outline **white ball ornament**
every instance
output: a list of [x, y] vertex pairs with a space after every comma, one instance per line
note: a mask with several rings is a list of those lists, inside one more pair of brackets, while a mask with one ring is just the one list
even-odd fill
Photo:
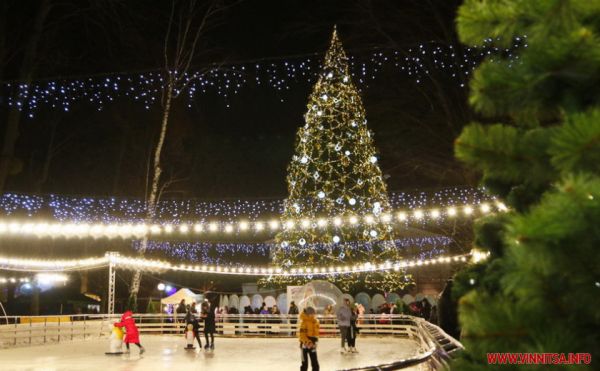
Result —
[[335, 234], [332, 239], [334, 243], [339, 243], [340, 241], [340, 237], [336, 235]]
[[323, 191], [319, 191], [321, 192], [318, 192], [318, 198], [322, 198], [321, 199], [325, 197], [325, 193]]
[[374, 164], [375, 163], [377, 162], [377, 157], [375, 156], [371, 156], [370, 158], [370, 162]]
[[356, 203], [356, 199], [352, 198], [350, 198], [348, 202], [349, 202], [350, 205], [355, 205]]
[[377, 231], [373, 230], [372, 229], [369, 233], [371, 237], [376, 237], [377, 235]]

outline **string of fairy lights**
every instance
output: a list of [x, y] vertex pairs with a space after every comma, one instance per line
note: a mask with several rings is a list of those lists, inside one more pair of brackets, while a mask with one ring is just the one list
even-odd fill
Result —
[[285, 269], [279, 267], [257, 266], [232, 266], [210, 265], [174, 264], [161, 260], [122, 256], [118, 253], [110, 252], [101, 257], [72, 260], [49, 260], [0, 257], [0, 269], [16, 271], [43, 272], [53, 272], [92, 269], [104, 267], [111, 265], [116, 268], [132, 269], [155, 272], [171, 271], [230, 275], [267, 276], [332, 276], [359, 273], [383, 271], [397, 271], [417, 267], [441, 264], [464, 263], [468, 261], [472, 254], [463, 254], [451, 256], [440, 256], [428, 259], [419, 259], [390, 261], [377, 264], [368, 262], [351, 265], [304, 267]]
[[[500, 202], [475, 205], [451, 206], [447, 208], [419, 209], [412, 211], [401, 211], [390, 213], [359, 215], [344, 215], [332, 217], [293, 219], [282, 220], [278, 219], [247, 221], [249, 220], [228, 221], [192, 222], [175, 225], [170, 223], [162, 224], [130, 223], [126, 224], [112, 223], [84, 223], [68, 222], [22, 221], [18, 219], [5, 218], [0, 221], [0, 236], [30, 236], [42, 238], [124, 238], [137, 238], [157, 236], [208, 237], [218, 235], [253, 234], [269, 235], [282, 230], [302, 230], [352, 228], [371, 228], [377, 225], [407, 226], [411, 223], [423, 223], [427, 221], [433, 221], [443, 218], [453, 219], [460, 217], [472, 217], [497, 211], [508, 211], [506, 205]], [[338, 239], [335, 243], [342, 242]]]
[[[140, 104], [148, 110], [159, 103], [166, 75], [159, 71], [148, 71], [137, 73], [108, 74], [68, 79], [50, 79], [31, 83], [7, 82], [0, 85], [0, 92], [8, 106], [17, 108], [33, 118], [37, 110], [43, 107], [57, 109], [68, 112], [77, 104], [86, 103], [93, 106], [99, 111], [118, 99], [127, 99]], [[481, 47], [465, 48], [431, 42], [419, 44], [405, 50], [388, 50], [376, 49], [365, 55], [359, 54], [349, 57], [350, 73], [353, 80], [361, 88], [365, 88], [387, 69], [412, 79], [419, 84], [435, 70], [446, 73], [463, 88], [464, 82], [483, 58], [504, 58], [516, 63], [518, 59], [517, 51], [523, 47], [527, 47], [526, 36], [514, 39], [511, 48], [500, 48], [494, 45], [494, 40], [485, 38]], [[243, 87], [265, 86], [276, 91], [283, 101], [282, 93], [291, 89], [295, 84], [314, 83], [321, 68], [319, 56], [314, 54], [310, 56], [232, 64], [184, 73], [184, 81], [189, 85], [185, 93], [190, 108], [197, 96], [212, 93], [225, 99], [226, 107], [230, 107], [230, 97], [238, 95]]]
[[[172, 257], [189, 262], [201, 262], [207, 264], [224, 264], [239, 265], [242, 263], [231, 263], [243, 256], [249, 256], [263, 260], [269, 258], [272, 249], [276, 247], [276, 243], [222, 243], [175, 241], [165, 241], [149, 240], [146, 246], [146, 251], [151, 254], [156, 252], [168, 258]], [[410, 255], [423, 259], [430, 258], [435, 255], [441, 255], [447, 251], [448, 246], [455, 241], [451, 238], [444, 236], [427, 236], [423, 237], [413, 237], [399, 238], [393, 241], [394, 247], [405, 251], [413, 248], [419, 251], [415, 254]], [[368, 252], [373, 248], [372, 244], [367, 242], [347, 242], [344, 247], [351, 253], [360, 249]], [[333, 244], [311, 244], [304, 247], [311, 250], [326, 251], [331, 249]], [[131, 247], [136, 251], [140, 250], [142, 241], [134, 240]], [[293, 249], [290, 245], [287, 249]]]
[[[116, 223], [127, 224], [144, 222], [146, 213], [146, 202], [142, 199], [133, 199], [109, 197], [80, 197], [60, 195], [32, 195], [8, 193], [0, 196], [0, 213], [8, 217], [42, 217], [64, 222], [81, 223]], [[164, 223], [178, 224], [186, 220], [206, 221], [213, 218], [227, 222], [242, 219], [252, 221], [267, 217], [276, 217], [284, 213], [284, 199], [256, 199], [254, 200], [221, 200], [215, 201], [193, 200], [164, 200], [157, 203], [156, 210], [156, 218]], [[433, 191], [397, 192], [388, 193], [391, 208], [406, 211], [436, 207], [442, 209], [453, 206], [493, 203], [496, 199], [487, 193], [485, 189], [468, 187], [452, 187]], [[358, 199], [354, 201], [358, 208], [363, 200]]]

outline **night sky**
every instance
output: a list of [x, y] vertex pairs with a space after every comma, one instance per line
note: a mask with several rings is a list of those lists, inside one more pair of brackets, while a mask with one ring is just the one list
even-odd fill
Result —
[[[292, 156], [295, 132], [302, 124], [311, 82], [299, 79], [285, 93], [254, 86], [243, 87], [238, 94], [227, 99], [211, 93], [197, 96], [189, 109], [184, 98], [176, 102], [165, 148], [165, 180], [171, 182], [164, 197], [222, 199], [229, 198], [286, 197], [286, 167]], [[333, 25], [337, 25], [348, 54], [361, 58], [378, 49], [404, 52], [420, 43], [432, 42], [460, 47], [455, 40], [453, 20], [458, 1], [269, 1], [247, 0], [235, 4], [219, 15], [202, 39], [194, 64], [198, 68], [215, 63], [224, 63], [224, 68], [270, 62], [279, 63], [312, 54], [319, 59], [327, 48]], [[22, 117], [17, 150], [17, 164], [5, 191], [48, 194], [105, 195], [144, 197], [148, 156], [156, 141], [161, 115], [160, 105], [145, 110], [141, 104], [118, 100], [98, 112], [93, 104], [77, 104], [67, 113], [42, 107], [36, 111], [34, 118]], [[375, 133], [375, 140], [390, 190], [426, 189], [461, 184], [471, 184], [472, 175], [452, 159], [452, 143], [460, 128], [472, 118], [465, 104], [466, 88], [462, 88], [443, 71], [436, 71], [418, 85], [413, 78], [394, 72], [384, 72], [362, 90], [369, 126]], [[159, 70], [162, 66], [163, 43], [170, 7], [166, 2], [125, 1], [63, 1], [52, 4], [35, 56], [34, 80], [135, 73]], [[8, 10], [0, 55], [1, 79], [6, 82], [18, 81], [19, 68], [35, 14], [41, 2], [6, 1], [3, 5]], [[1, 97], [0, 116], [7, 117], [6, 99]]]

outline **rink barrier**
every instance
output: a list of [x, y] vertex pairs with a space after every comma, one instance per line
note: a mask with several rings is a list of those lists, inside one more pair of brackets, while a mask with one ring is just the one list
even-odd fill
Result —
[[[353, 371], [399, 370], [418, 364], [423, 364], [434, 370], [446, 368], [448, 361], [455, 353], [463, 348], [461, 344], [438, 327], [420, 318], [403, 315], [370, 314], [360, 316], [357, 322], [360, 332], [360, 336], [395, 337], [410, 339], [418, 343], [418, 353], [412, 357], [389, 364], [346, 370]], [[101, 315], [21, 316], [0, 317], [0, 344], [2, 348], [34, 345], [95, 338], [107, 338], [111, 331], [112, 324], [120, 319], [120, 315]], [[230, 314], [216, 316], [216, 325], [217, 335], [225, 337], [295, 337], [298, 326], [297, 316], [281, 315], [236, 315]], [[141, 334], [183, 334], [185, 324], [181, 315], [155, 314], [136, 314], [134, 317]], [[320, 337], [338, 337], [339, 333], [335, 316], [317, 315], [320, 322]]]

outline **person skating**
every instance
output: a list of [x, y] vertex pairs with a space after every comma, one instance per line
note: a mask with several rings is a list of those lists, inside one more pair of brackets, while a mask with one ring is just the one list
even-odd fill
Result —
[[127, 349], [125, 353], [130, 353], [130, 348], [129, 344], [132, 343], [136, 344], [140, 350], [140, 354], [143, 354], [145, 351], [144, 347], [140, 344], [139, 335], [139, 331], [136, 325], [134, 320], [132, 311], [127, 310], [122, 316], [120, 322], [113, 323], [115, 327], [124, 327], [126, 332], [124, 341]]
[[[298, 308], [293, 300], [292, 302], [291, 300], [290, 306], [288, 312], [289, 317], [290, 315], [290, 322], [293, 326], [294, 325], [297, 323], [297, 316], [299, 313]], [[295, 331], [292, 331], [292, 335], [295, 335]]]
[[349, 351], [353, 353], [358, 353], [358, 350], [356, 348], [356, 338], [359, 332], [359, 330], [357, 326], [357, 321], [359, 313], [358, 308], [356, 308], [356, 307], [352, 309], [352, 313], [350, 321], [349, 335], [348, 340]]
[[341, 342], [341, 347], [340, 352], [343, 354], [347, 352], [345, 345], [345, 343], [349, 343], [350, 326], [350, 322], [352, 315], [350, 307], [350, 303], [349, 299], [344, 299], [343, 303], [340, 307], [337, 312], [337, 320], [338, 326], [340, 330]]
[[[204, 330], [205, 338], [206, 342], [205, 349], [214, 349], [214, 334], [216, 330], [215, 317], [215, 313], [211, 308], [209, 302], [204, 302], [202, 305], [202, 317], [204, 321]], [[210, 343], [209, 340], [209, 334], [210, 336]]]
[[185, 315], [187, 311], [186, 305], [185, 303], [185, 299], [182, 299], [176, 308], [175, 313], [175, 318], [177, 318], [177, 322], [183, 322], [184, 320]]
[[300, 327], [298, 333], [299, 341], [300, 339], [301, 357], [302, 361], [300, 371], [308, 371], [308, 358], [310, 358], [311, 367], [312, 371], [319, 371], [319, 366], [317, 354], [317, 345], [320, 327], [319, 322], [315, 316], [316, 313], [313, 307], [307, 307], [300, 315]]
[[199, 322], [191, 308], [190, 309], [186, 315], [185, 319], [186, 325], [190, 324], [192, 325], [192, 329], [194, 336], [198, 343], [200, 350], [202, 347], [201, 340], [199, 335], [200, 329], [199, 331], [200, 327]]

